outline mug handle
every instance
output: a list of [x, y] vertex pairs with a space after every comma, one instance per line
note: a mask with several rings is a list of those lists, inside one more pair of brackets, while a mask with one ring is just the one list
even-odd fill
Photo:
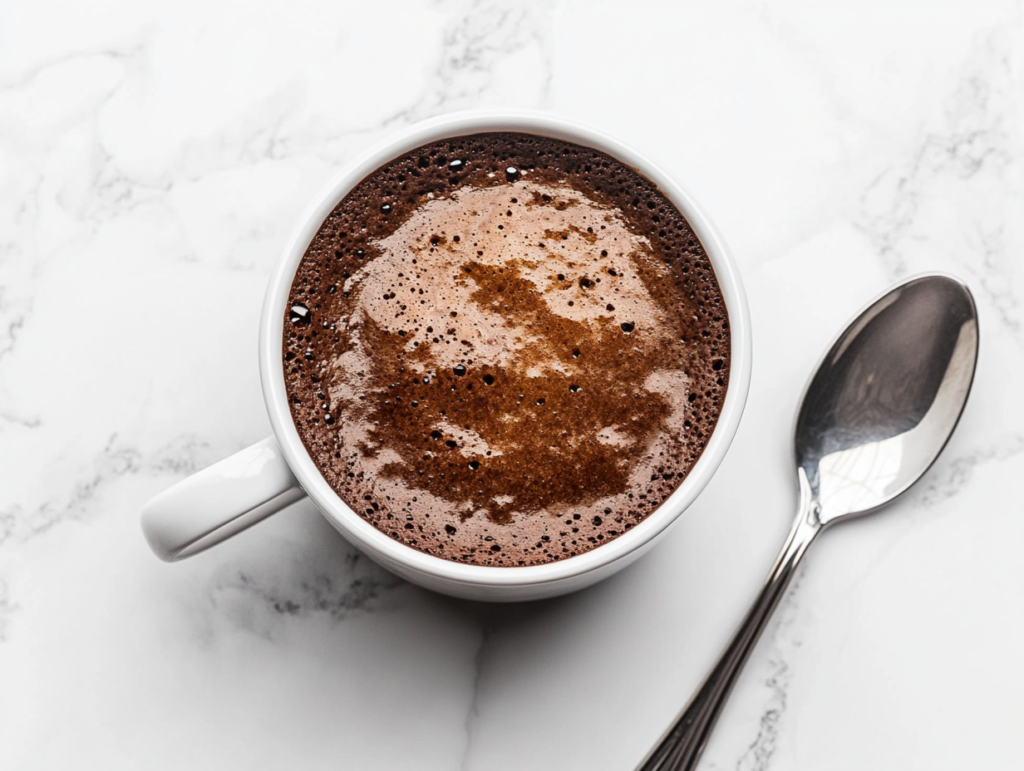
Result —
[[142, 531], [153, 552], [164, 561], [177, 561], [196, 554], [233, 536], [305, 496], [284, 458], [280, 447], [274, 437], [269, 437], [189, 477], [153, 498], [142, 510]]

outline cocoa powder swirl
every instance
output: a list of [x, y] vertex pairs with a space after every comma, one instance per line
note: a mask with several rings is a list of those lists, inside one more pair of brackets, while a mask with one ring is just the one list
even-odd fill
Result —
[[728, 319], [707, 258], [684, 218], [647, 180], [601, 153], [561, 142], [524, 135], [489, 133], [422, 147], [372, 174], [343, 200], [315, 236], [295, 276], [284, 343], [286, 382], [299, 434], [324, 476], [350, 507], [395, 540], [443, 558], [487, 565], [541, 564], [585, 552], [633, 527], [668, 497], [696, 461], [718, 416], [728, 376]]

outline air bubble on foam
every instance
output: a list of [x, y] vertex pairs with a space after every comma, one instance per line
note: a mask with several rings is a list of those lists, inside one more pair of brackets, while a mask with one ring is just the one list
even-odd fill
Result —
[[312, 314], [308, 306], [302, 303], [294, 303], [289, 310], [289, 319], [292, 324], [299, 325], [305, 325], [309, 324], [312, 318]]

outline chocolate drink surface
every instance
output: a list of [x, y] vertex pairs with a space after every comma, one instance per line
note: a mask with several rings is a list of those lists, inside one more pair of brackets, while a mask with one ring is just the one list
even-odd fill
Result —
[[651, 182], [605, 153], [558, 140], [519, 133], [486, 133], [439, 141], [404, 154], [366, 177], [333, 209], [306, 250], [291, 285], [283, 343], [285, 380], [293, 419], [303, 443], [325, 479], [350, 508], [392, 539], [439, 558], [478, 565], [511, 567], [544, 564], [588, 552], [633, 528], [670, 496], [699, 458], [718, 420], [728, 383], [730, 347], [727, 310], [706, 252], [683, 216]]

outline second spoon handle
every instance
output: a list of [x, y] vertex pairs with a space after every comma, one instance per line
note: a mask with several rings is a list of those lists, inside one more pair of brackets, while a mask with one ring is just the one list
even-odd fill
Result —
[[660, 741], [636, 771], [690, 771], [694, 769], [738, 676], [785, 591], [803, 554], [821, 529], [816, 504], [804, 495], [790, 534], [759, 595], [733, 638], [700, 688]]

